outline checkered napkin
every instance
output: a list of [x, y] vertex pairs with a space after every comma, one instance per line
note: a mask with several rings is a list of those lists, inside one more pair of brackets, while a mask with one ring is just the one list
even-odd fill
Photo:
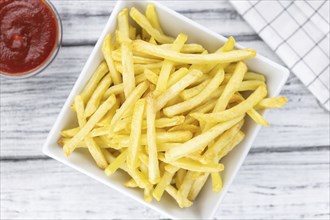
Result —
[[244, 18], [260, 36], [278, 55], [292, 72], [297, 76], [325, 107], [330, 112], [329, 67], [329, 0], [294, 0], [290, 1], [274, 0], [270, 1], [254, 0], [230, 0], [232, 4]]

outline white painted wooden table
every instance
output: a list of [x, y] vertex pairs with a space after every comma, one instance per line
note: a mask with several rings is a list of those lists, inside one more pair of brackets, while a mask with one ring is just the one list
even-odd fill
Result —
[[[164, 217], [109, 188], [43, 155], [40, 149], [46, 137], [105, 24], [114, 6], [115, 1], [75, 0], [53, 0], [62, 18], [64, 30], [63, 46], [55, 62], [43, 73], [32, 78], [21, 80], [7, 80], [1, 78], [1, 219], [158, 219]], [[330, 219], [329, 200], [329, 115], [295, 76], [291, 75], [282, 92], [290, 100], [284, 109], [270, 111], [266, 117], [273, 126], [262, 129], [238, 175], [216, 214], [217, 219]], [[212, 30], [227, 36], [232, 35], [243, 45], [254, 48], [260, 53], [281, 64], [279, 59], [237, 13], [227, 1], [201, 2], [171, 1], [164, 4]]]

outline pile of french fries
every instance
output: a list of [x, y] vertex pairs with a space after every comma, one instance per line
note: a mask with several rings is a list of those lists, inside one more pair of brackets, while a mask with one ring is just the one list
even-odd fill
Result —
[[[216, 51], [212, 53], [204, 49], [202, 45], [187, 43], [187, 36], [181, 33], [175, 38], [165, 35], [161, 28], [154, 5], [149, 3], [144, 14], [134, 8], [122, 10], [118, 16], [118, 26], [113, 38], [110, 33], [105, 37], [102, 48], [104, 60], [97, 68], [81, 93], [75, 97], [72, 108], [76, 113], [78, 126], [62, 131], [59, 143], [68, 157], [76, 149], [87, 149], [99, 167], [109, 176], [121, 169], [131, 177], [124, 186], [143, 189], [145, 201], [160, 200], [165, 192], [175, 199], [181, 208], [190, 207], [210, 175], [214, 192], [220, 192], [222, 183], [220, 172], [224, 170], [224, 165], [219, 162], [244, 139], [244, 134], [241, 130], [246, 114], [260, 125], [268, 126], [269, 124], [257, 110], [282, 107], [287, 101], [283, 96], [268, 98], [264, 75], [249, 71], [243, 60], [253, 58], [257, 52], [251, 49], [235, 50], [235, 41], [231, 36], [226, 43]], [[129, 16], [137, 23], [138, 27], [131, 26], [128, 20]]]

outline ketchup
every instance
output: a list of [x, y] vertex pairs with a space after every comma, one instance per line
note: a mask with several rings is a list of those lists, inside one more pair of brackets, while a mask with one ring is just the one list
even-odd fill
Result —
[[0, 73], [13, 74], [23, 74], [35, 69], [44, 63], [50, 57], [58, 42], [58, 25], [55, 14], [49, 6], [42, 0], [0, 0]]

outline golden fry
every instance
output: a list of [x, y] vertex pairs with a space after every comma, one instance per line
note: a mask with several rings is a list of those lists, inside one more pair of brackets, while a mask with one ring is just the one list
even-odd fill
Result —
[[267, 95], [267, 91], [265, 86], [261, 86], [251, 94], [247, 99], [243, 101], [239, 104], [231, 108], [221, 112], [217, 112], [205, 114], [197, 113], [192, 113], [191, 116], [199, 120], [207, 122], [216, 123], [230, 120], [231, 119], [238, 117], [240, 115], [244, 114], [249, 110], [251, 109]]
[[87, 118], [89, 117], [96, 111], [99, 106], [104, 93], [105, 93], [107, 89], [108, 89], [112, 82], [110, 74], [107, 74], [101, 81], [90, 98], [86, 106], [85, 113], [85, 117]]
[[107, 65], [103, 60], [97, 68], [92, 76], [85, 86], [83, 90], [80, 95], [84, 103], [87, 103], [92, 94], [100, 81], [103, 77], [109, 70]]
[[171, 43], [175, 40], [171, 37], [169, 37], [163, 34], [158, 30], [152, 26], [146, 17], [135, 8], [133, 6], [130, 11], [130, 15], [136, 23], [140, 25], [145, 31], [157, 41], [161, 43]]
[[154, 106], [154, 99], [152, 95], [153, 94], [149, 94], [147, 98], [146, 115], [147, 113], [147, 141], [149, 157], [149, 181], [153, 184], [157, 184], [155, 183], [159, 182], [160, 176], [158, 160], [157, 149], [155, 124], [156, 112]]
[[115, 68], [114, 64], [114, 60], [112, 58], [112, 54], [113, 48], [111, 36], [109, 33], [105, 38], [102, 45], [102, 52], [105, 59], [108, 67], [109, 69], [109, 73], [115, 85], [119, 84], [123, 81], [122, 80], [120, 75]]
[[131, 127], [131, 132], [129, 142], [127, 160], [128, 167], [132, 170], [136, 168], [137, 163], [140, 144], [141, 133], [141, 129], [145, 104], [145, 100], [143, 99], [139, 99], [136, 103], [134, 107], [132, 120]]
[[160, 47], [141, 40], [135, 40], [133, 43], [133, 50], [139, 52], [150, 54], [169, 60], [176, 62], [193, 64], [196, 63], [201, 63], [205, 64], [212, 63], [225, 63], [234, 62], [251, 58], [255, 57], [256, 53], [255, 50], [249, 49], [238, 50], [234, 50], [229, 52], [222, 53], [202, 54], [187, 54], [183, 53], [175, 52], [171, 50]]
[[176, 148], [170, 149], [170, 150], [166, 152], [165, 157], [166, 155], [166, 160], [170, 162], [182, 157], [186, 155], [197, 151], [201, 149], [205, 148], [208, 143], [228, 129], [241, 120], [244, 116], [241, 116], [226, 122], [217, 125], [213, 127], [207, 131], [199, 135], [184, 143]]

